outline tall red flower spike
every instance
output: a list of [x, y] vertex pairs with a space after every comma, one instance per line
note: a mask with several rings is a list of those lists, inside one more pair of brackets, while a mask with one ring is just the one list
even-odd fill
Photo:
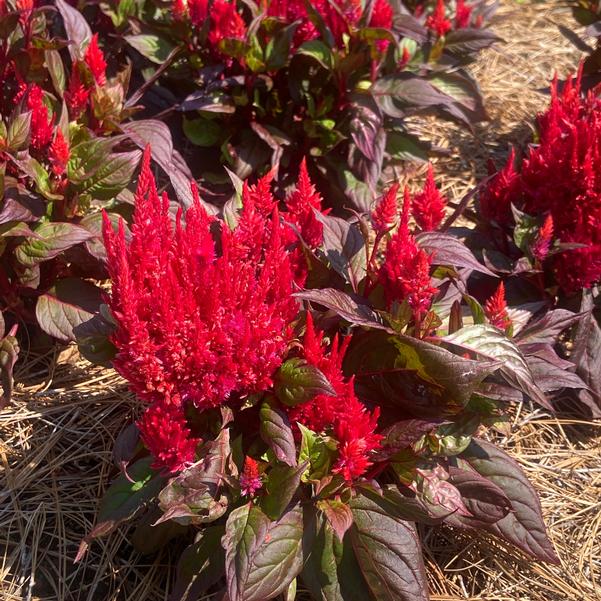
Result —
[[426, 27], [435, 33], [438, 38], [443, 37], [452, 29], [452, 22], [446, 18], [446, 9], [444, 4], [444, 0], [438, 0], [435, 8], [431, 15], [426, 20]]
[[104, 55], [98, 44], [98, 34], [94, 34], [86, 49], [84, 60], [93, 76], [96, 83], [101, 86], [106, 84], [106, 70], [107, 64], [105, 60]]
[[506, 164], [502, 170], [495, 174], [493, 178], [480, 194], [479, 201], [481, 214], [486, 220], [500, 224], [507, 224], [512, 220], [511, 204], [516, 201], [520, 193], [520, 178], [518, 173], [515, 168], [515, 149], [512, 147], [508, 158]]
[[77, 119], [86, 108], [90, 94], [90, 90], [85, 86], [81, 80], [78, 64], [73, 62], [68, 89], [65, 90], [64, 97], [68, 107], [70, 115], [72, 119]]
[[34, 149], [39, 150], [48, 145], [52, 138], [53, 128], [53, 118], [49, 118], [48, 109], [44, 103], [43, 98], [44, 95], [42, 90], [37, 84], [33, 84], [29, 89], [27, 95], [27, 106], [31, 113], [31, 144]]
[[[188, 10], [191, 23], [195, 26], [199, 28], [203, 25], [205, 21], [208, 17], [208, 0], [188, 0]], [[181, 0], [181, 1], [183, 5], [183, 0]]]
[[353, 379], [344, 379], [342, 363], [350, 338], [340, 344], [337, 335], [334, 339], [327, 354], [323, 342], [323, 333], [315, 330], [311, 314], [308, 312], [306, 331], [303, 341], [303, 357], [309, 364], [318, 368], [328, 379], [335, 391], [335, 395], [319, 394], [306, 403], [287, 408], [291, 422], [298, 422], [318, 433], [333, 434], [338, 442], [338, 456], [332, 472], [342, 474], [346, 481], [350, 482], [362, 476], [372, 464], [370, 457], [371, 452], [379, 448], [382, 436], [376, 433], [379, 411], [377, 407], [371, 414], [355, 395]]
[[245, 458], [243, 471], [240, 476], [240, 487], [242, 496], [250, 497], [254, 497], [256, 494], [263, 486], [262, 479], [258, 467], [258, 462], [251, 457], [247, 456]]
[[301, 166], [295, 190], [287, 197], [285, 203], [287, 211], [284, 218], [297, 227], [304, 241], [309, 247], [314, 249], [320, 246], [323, 241], [323, 225], [315, 215], [315, 211], [321, 212], [322, 208], [322, 198], [315, 188], [310, 179], [306, 165], [306, 160], [302, 159]]
[[387, 301], [389, 305], [396, 301], [401, 302], [406, 300], [413, 310], [416, 321], [420, 320], [422, 315], [429, 310], [433, 296], [438, 290], [431, 285], [430, 275], [431, 259], [424, 250], [419, 248], [413, 236], [409, 231], [408, 225], [411, 201], [408, 188], [405, 188], [403, 209], [399, 228], [390, 239], [386, 248], [384, 262], [379, 269], [378, 278], [384, 289]]
[[[386, 29], [388, 30], [392, 29], [393, 21], [393, 10], [388, 0], [376, 0], [374, 4], [369, 24], [370, 27]], [[390, 43], [389, 40], [378, 40], [376, 44], [379, 52], [383, 54], [385, 53]]]
[[55, 137], [48, 150], [48, 159], [51, 165], [52, 172], [59, 177], [65, 172], [66, 166], [70, 156], [70, 150], [68, 142], [66, 141], [60, 128], [57, 128]]
[[466, 4], [465, 0], [457, 0], [456, 4], [455, 23], [455, 28], [457, 29], [466, 28], [470, 26], [471, 17], [473, 8], [467, 4]]
[[444, 218], [447, 200], [440, 192], [436, 186], [433, 167], [430, 162], [428, 169], [428, 175], [422, 192], [414, 196], [413, 205], [413, 216], [416, 222], [423, 231], [432, 231], [437, 229]]
[[246, 26], [242, 18], [236, 9], [235, 3], [224, 0], [214, 0], [210, 10], [211, 22], [211, 26], [208, 36], [209, 42], [216, 48], [223, 39], [243, 39], [246, 34]]
[[[293, 276], [289, 258], [283, 242], [288, 227], [281, 222], [276, 207], [269, 216], [262, 217], [255, 208], [251, 194], [243, 195], [243, 207], [237, 227], [233, 231], [221, 222], [219, 254], [210, 229], [214, 220], [204, 210], [193, 186], [194, 204], [185, 212], [185, 226], [181, 209], [172, 224], [167, 196], [159, 197], [150, 168], [150, 153], [146, 150], [136, 193], [131, 242], [126, 244], [123, 225], [115, 234], [106, 216], [103, 230], [112, 289], [108, 302], [117, 325], [113, 341], [118, 350], [113, 366], [129, 383], [135, 394], [154, 405], [167, 406], [183, 415], [188, 406], [200, 411], [226, 403], [239, 404], [247, 395], [265, 390], [272, 385], [272, 375], [281, 363], [292, 335], [290, 324], [297, 312], [296, 301], [291, 297]], [[156, 439], [157, 427], [148, 428]]]
[[377, 235], [381, 235], [390, 230], [395, 224], [397, 220], [398, 214], [397, 197], [400, 184], [394, 183], [382, 197], [377, 205], [371, 214], [371, 220], [373, 228]]
[[550, 213], [546, 218], [538, 233], [537, 237], [531, 249], [532, 254], [538, 261], [542, 262], [547, 256], [549, 252], [553, 236], [553, 232], [554, 228], [552, 215]]
[[505, 296], [505, 290], [504, 283], [501, 281], [495, 293], [485, 302], [484, 309], [485, 314], [490, 324], [499, 329], [506, 331], [511, 325], [511, 320], [507, 311], [507, 304]]

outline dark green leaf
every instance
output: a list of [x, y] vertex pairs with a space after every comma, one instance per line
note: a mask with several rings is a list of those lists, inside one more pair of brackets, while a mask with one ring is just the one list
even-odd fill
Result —
[[265, 401], [262, 405], [260, 411], [260, 429], [261, 437], [268, 446], [272, 449], [278, 460], [290, 466], [296, 466], [296, 449], [293, 436], [288, 418], [285, 412], [277, 406], [275, 402], [271, 401]]
[[325, 375], [315, 366], [300, 358], [293, 358], [284, 362], [276, 373], [275, 378], [275, 392], [280, 401], [289, 406], [294, 406], [308, 401], [320, 394], [335, 395], [335, 391]]
[[264, 513], [272, 520], [278, 520], [282, 515], [294, 497], [300, 485], [301, 476], [307, 467], [308, 461], [297, 467], [281, 466], [273, 467], [269, 472], [267, 480], [265, 484], [266, 494], [262, 497], [260, 506]]
[[186, 137], [195, 145], [203, 147], [211, 147], [219, 144], [223, 132], [223, 128], [218, 121], [201, 118], [195, 119], [187, 119], [184, 117], [182, 126]]
[[156, 64], [163, 64], [175, 48], [169, 40], [154, 34], [138, 34], [136, 35], [127, 35], [123, 38], [141, 54]]
[[303, 548], [303, 511], [299, 505], [292, 508], [276, 522], [272, 522], [257, 506], [247, 504], [232, 511], [228, 518], [222, 543], [225, 550], [225, 560], [228, 591], [230, 601], [261, 601], [272, 598], [283, 592], [302, 569], [304, 555]]

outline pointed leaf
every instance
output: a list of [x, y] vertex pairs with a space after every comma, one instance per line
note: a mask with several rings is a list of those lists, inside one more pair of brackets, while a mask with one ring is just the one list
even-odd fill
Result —
[[271, 401], [265, 401], [262, 405], [260, 411], [260, 431], [261, 437], [265, 443], [269, 446], [276, 456], [278, 460], [290, 466], [296, 466], [296, 449], [292, 432], [288, 418], [285, 412], [277, 406], [275, 402]]
[[332, 386], [324, 374], [316, 366], [308, 364], [305, 360], [298, 358], [293, 358], [284, 362], [276, 373], [275, 378], [275, 392], [279, 400], [286, 405], [290, 406], [294, 406], [308, 401], [320, 394], [324, 394], [332, 396], [336, 394]]

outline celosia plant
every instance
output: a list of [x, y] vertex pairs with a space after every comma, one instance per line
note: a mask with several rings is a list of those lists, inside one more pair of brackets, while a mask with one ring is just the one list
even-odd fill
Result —
[[127, 53], [138, 64], [143, 54], [148, 70], [155, 69], [146, 97], [151, 111], [155, 97], [162, 98], [158, 111], [175, 124], [180, 113], [183, 132], [194, 145], [213, 149], [203, 154], [203, 186], [220, 195], [231, 193], [220, 163], [226, 163], [241, 178], [264, 173], [272, 167], [280, 168], [278, 182], [283, 190], [292, 183], [291, 174], [304, 156], [318, 189], [327, 194], [327, 203], [338, 207], [351, 204], [365, 212], [383, 168], [401, 160], [426, 158], [430, 147], [409, 131], [404, 117], [422, 112], [434, 112], [469, 125], [485, 116], [477, 85], [463, 67], [476, 50], [489, 46], [497, 39], [491, 31], [481, 27], [492, 11], [485, 1], [450, 3], [446, 9], [456, 31], [441, 32], [428, 11], [413, 15], [401, 3], [379, 0], [373, 2], [322, 0], [317, 2], [272, 0], [258, 3], [224, 0], [174, 0], [170, 4], [149, 1], [138, 3], [111, 2], [99, 4], [131, 47]]
[[[39, 327], [47, 334], [62, 341], [74, 340], [74, 328], [89, 320], [101, 304], [101, 290], [91, 281], [106, 278], [101, 240], [101, 208], [108, 208], [114, 222], [118, 213], [128, 212], [130, 198], [126, 191], [138, 162], [145, 143], [143, 128], [152, 132], [163, 158], [171, 160], [170, 135], [165, 125], [141, 121], [125, 127], [122, 121], [132, 115], [131, 98], [126, 100], [128, 71], [108, 72], [108, 57], [82, 15], [68, 4], [58, 0], [54, 11], [31, 2], [1, 2], [0, 14], [0, 308], [10, 326], [18, 322], [25, 325], [18, 330], [24, 341], [39, 340]], [[157, 138], [163, 136], [163, 148], [159, 148]]]
[[[512, 150], [505, 166], [492, 175], [479, 194], [479, 225], [468, 241], [472, 248], [480, 247], [488, 266], [506, 279], [507, 292], [524, 303], [539, 303], [546, 307], [558, 307], [591, 311], [595, 307], [587, 301], [601, 280], [601, 180], [598, 175], [601, 168], [601, 104], [595, 92], [581, 93], [582, 67], [576, 79], [569, 77], [560, 91], [556, 77], [552, 84], [550, 107], [537, 118], [538, 144], [530, 146], [520, 161], [516, 161], [516, 152]], [[576, 332], [580, 344], [570, 350], [569, 345], [564, 345], [563, 355], [574, 361], [577, 373], [587, 382], [592, 394], [580, 392], [579, 398], [594, 415], [600, 415], [601, 397], [601, 384], [593, 373], [598, 369], [590, 365], [587, 358], [598, 355], [600, 340], [594, 316], [590, 315], [590, 339], [586, 340]], [[504, 292], [501, 288], [486, 304], [487, 314], [497, 326], [510, 331], [502, 299]]]
[[179, 601], [216, 593], [235, 601], [293, 597], [297, 578], [313, 598], [426, 600], [427, 588], [416, 525], [447, 523], [462, 529], [480, 529], [499, 536], [539, 560], [558, 561], [545, 530], [536, 493], [515, 461], [485, 439], [487, 427], [502, 420], [507, 400], [527, 397], [550, 409], [548, 399], [535, 382], [526, 354], [529, 337], [544, 331], [550, 344], [563, 328], [546, 329], [545, 320], [532, 315], [513, 341], [499, 328], [516, 327], [501, 286], [483, 309], [471, 293], [476, 272], [493, 283], [495, 277], [460, 241], [438, 227], [421, 229], [414, 217], [430, 225], [439, 223], [442, 199], [431, 172], [423, 192], [405, 192], [399, 209], [396, 184], [366, 211], [346, 220], [326, 214], [303, 163], [297, 187], [279, 204], [271, 193], [272, 172], [253, 185], [243, 184], [235, 206], [225, 207], [223, 218], [207, 214], [197, 196], [189, 210], [170, 214], [168, 198], [157, 193], [147, 156], [140, 175], [130, 240], [122, 224], [117, 234], [106, 219], [104, 231], [112, 288], [106, 299], [114, 326], [115, 366], [144, 404], [137, 426], [126, 428], [116, 447], [115, 461], [123, 472], [108, 490], [94, 528], [80, 545], [80, 558], [93, 538], [107, 534], [124, 521], [144, 517], [133, 540], [144, 538], [146, 549], [163, 544], [186, 525], [197, 537], [182, 555], [172, 598]]

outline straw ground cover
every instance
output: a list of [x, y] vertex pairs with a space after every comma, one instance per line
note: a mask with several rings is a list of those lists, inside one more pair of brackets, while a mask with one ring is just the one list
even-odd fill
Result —
[[[92, 527], [98, 499], [112, 473], [111, 451], [116, 436], [138, 411], [135, 400], [112, 370], [93, 369], [69, 349], [59, 354], [25, 356], [15, 377], [20, 383], [12, 406], [0, 415], [0, 453], [3, 480], [0, 495], [0, 538], [3, 554], [0, 575], [2, 599], [114, 600], [121, 599], [152, 600], [165, 599], [178, 549], [169, 546], [158, 555], [143, 556], [134, 550], [120, 533], [95, 543], [81, 564], [72, 565], [79, 540]], [[458, 533], [439, 528], [423, 532], [433, 600], [467, 599], [508, 600], [601, 600], [601, 426], [576, 420], [556, 419], [523, 405], [516, 408], [510, 428], [504, 435], [489, 433], [521, 463], [540, 494], [549, 531], [563, 563], [557, 567], [531, 563], [489, 539], [469, 537], [457, 544]], [[510, 142], [521, 143], [530, 135], [528, 120], [547, 103], [545, 96], [535, 91], [544, 87], [555, 68], [562, 74], [575, 66], [577, 55], [557, 30], [554, 22], [572, 23], [569, 13], [559, 2], [521, 3], [506, 1], [498, 17], [497, 31], [509, 43], [485, 55], [477, 66], [492, 120], [469, 137], [452, 128], [438, 129], [436, 142], [451, 149], [451, 156], [439, 161], [439, 171], [451, 197], [457, 199], [475, 178], [485, 174], [485, 157], [503, 158]]]

